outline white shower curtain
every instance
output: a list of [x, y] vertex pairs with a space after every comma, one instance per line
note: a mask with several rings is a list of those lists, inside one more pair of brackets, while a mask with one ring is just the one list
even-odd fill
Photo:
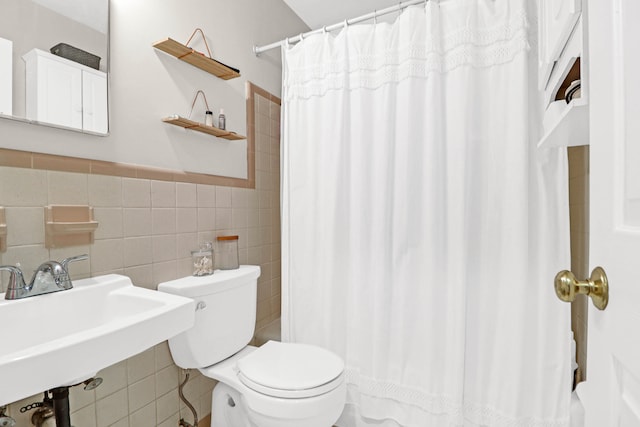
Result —
[[394, 23], [351, 26], [334, 35], [328, 33], [309, 37], [294, 47], [284, 47], [283, 138], [283, 339], [316, 344], [333, 350], [345, 358], [348, 387], [347, 407], [337, 425], [352, 427], [509, 426], [518, 427], [567, 426], [570, 396], [569, 307], [556, 299], [551, 285], [555, 273], [569, 266], [566, 155], [563, 149], [536, 149], [537, 124], [531, 42], [528, 34], [526, 0], [432, 0], [425, 6], [407, 8]]

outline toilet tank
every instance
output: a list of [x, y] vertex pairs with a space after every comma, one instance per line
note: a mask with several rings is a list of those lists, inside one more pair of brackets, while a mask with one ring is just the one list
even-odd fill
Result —
[[213, 275], [199, 277], [191, 276], [159, 284], [158, 291], [189, 297], [196, 301], [195, 323], [192, 328], [170, 339], [169, 344], [173, 360], [180, 368], [201, 368], [215, 364], [238, 352], [250, 342], [254, 334], [256, 317], [257, 280], [260, 275], [260, 266], [241, 265], [239, 269], [231, 270], [216, 270]]

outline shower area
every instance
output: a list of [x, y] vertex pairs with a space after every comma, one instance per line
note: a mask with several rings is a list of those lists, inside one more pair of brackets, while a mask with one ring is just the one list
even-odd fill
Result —
[[581, 368], [574, 374], [571, 327], [582, 341], [587, 306], [580, 299], [571, 309], [556, 298], [553, 287], [554, 274], [570, 267], [580, 274], [586, 269], [588, 232], [587, 197], [588, 150], [536, 147], [543, 131], [538, 87], [536, 5], [526, 1], [431, 0], [406, 2], [393, 19], [379, 19], [378, 13], [316, 30], [281, 43], [283, 67], [281, 166], [282, 214], [282, 341], [316, 344], [338, 353], [346, 362], [347, 402], [337, 427], [463, 426], [530, 427], [569, 427], [572, 383], [583, 379], [585, 348], [579, 344], [577, 353]]

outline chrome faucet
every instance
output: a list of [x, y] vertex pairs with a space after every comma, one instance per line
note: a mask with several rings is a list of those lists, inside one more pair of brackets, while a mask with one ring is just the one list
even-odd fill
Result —
[[0, 266], [0, 271], [10, 271], [10, 275], [9, 284], [5, 296], [5, 300], [19, 299], [73, 288], [72, 283], [68, 273], [68, 263], [78, 261], [90, 258], [87, 254], [77, 256], [66, 258], [60, 262], [54, 261], [48, 261], [41, 264], [35, 271], [29, 284], [25, 283], [23, 273], [18, 266]]

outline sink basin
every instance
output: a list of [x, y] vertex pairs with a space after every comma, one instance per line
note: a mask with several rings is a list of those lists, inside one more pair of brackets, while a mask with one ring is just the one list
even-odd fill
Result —
[[95, 375], [99, 370], [139, 353], [192, 327], [195, 315], [195, 302], [191, 299], [134, 286], [128, 277], [113, 274], [75, 281], [73, 289], [16, 300], [5, 300], [4, 295], [0, 293], [0, 318], [2, 325], [0, 336], [0, 406], [31, 396], [52, 388], [76, 384]]

